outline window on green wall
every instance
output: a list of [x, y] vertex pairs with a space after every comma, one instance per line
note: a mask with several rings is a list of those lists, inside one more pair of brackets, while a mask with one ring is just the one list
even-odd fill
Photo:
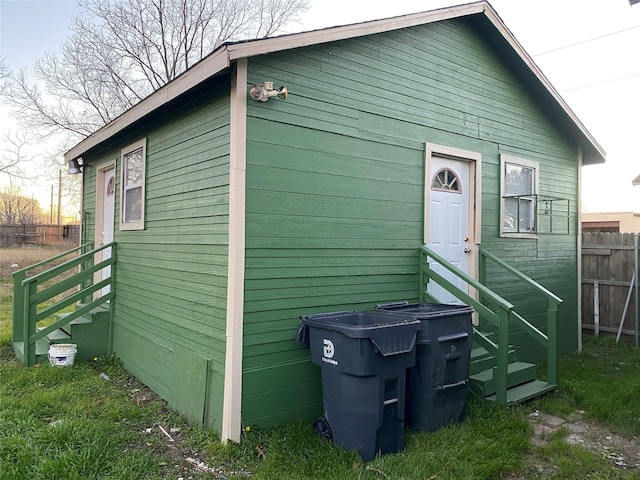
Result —
[[506, 155], [501, 155], [501, 234], [508, 236], [531, 236], [536, 234], [536, 202], [538, 191], [538, 163], [523, 159]]
[[146, 139], [143, 139], [121, 150], [121, 180], [120, 225], [120, 230], [139, 230], [144, 229], [145, 180], [146, 158]]

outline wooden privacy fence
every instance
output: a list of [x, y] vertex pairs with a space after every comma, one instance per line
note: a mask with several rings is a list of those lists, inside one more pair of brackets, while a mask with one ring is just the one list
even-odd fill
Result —
[[20, 225], [0, 225], [0, 247], [6, 247], [16, 245], [30, 244], [49, 245], [66, 245], [73, 246], [79, 244], [80, 225], [57, 225], [35, 224], [22, 224]]
[[583, 233], [582, 240], [582, 325], [583, 329], [591, 330], [598, 334], [602, 332], [617, 334], [622, 320], [622, 334], [635, 336], [635, 290], [631, 285], [634, 275], [634, 239], [635, 233]]

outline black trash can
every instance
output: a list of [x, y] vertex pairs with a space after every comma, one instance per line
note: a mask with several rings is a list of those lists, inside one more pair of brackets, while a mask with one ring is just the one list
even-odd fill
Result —
[[408, 319], [419, 319], [421, 324], [416, 346], [416, 363], [407, 372], [406, 425], [417, 430], [432, 432], [443, 426], [463, 420], [468, 392], [469, 369], [473, 330], [472, 319], [473, 307], [464, 305], [426, 304], [409, 304], [405, 302], [376, 305], [377, 309], [394, 314], [406, 315]]
[[404, 411], [406, 384], [406, 369], [415, 364], [415, 343], [421, 321], [403, 316], [393, 316], [383, 312], [367, 312], [350, 311], [301, 316], [302, 325], [298, 331], [297, 342], [309, 344], [312, 363], [321, 367], [323, 399], [323, 416], [314, 422], [314, 431], [331, 439], [337, 445], [346, 450], [356, 450], [365, 461], [373, 460], [378, 453], [382, 454], [400, 452], [404, 447]]

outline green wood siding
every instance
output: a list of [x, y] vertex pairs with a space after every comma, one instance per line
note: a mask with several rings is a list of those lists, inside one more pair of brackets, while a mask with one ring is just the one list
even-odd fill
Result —
[[[116, 295], [114, 349], [129, 370], [190, 419], [202, 418], [202, 411], [196, 412], [205, 404], [206, 424], [220, 431], [222, 422], [222, 402], [224, 381], [228, 236], [229, 148], [230, 109], [228, 96], [229, 84], [224, 83], [201, 96], [172, 110], [170, 114], [156, 119], [144, 128], [111, 145], [112, 149], [96, 158], [86, 158], [91, 166], [117, 158], [116, 224], [114, 237], [117, 242]], [[147, 138], [145, 227], [144, 231], [119, 231], [120, 149], [142, 138]], [[95, 169], [90, 167], [85, 178], [85, 208], [89, 213], [88, 238], [93, 239], [95, 212]], [[194, 386], [201, 396], [188, 400], [179, 390], [185, 385]]]
[[[563, 351], [575, 349], [577, 330], [576, 225], [578, 172], [576, 148], [570, 145], [503, 59], [483, 39], [468, 20], [460, 19], [249, 59], [249, 83], [274, 82], [275, 86], [286, 85], [290, 93], [288, 101], [270, 100], [264, 103], [248, 100], [246, 199], [246, 262], [243, 377], [243, 422], [270, 425], [301, 416], [313, 416], [322, 412], [318, 368], [310, 365], [308, 349], [296, 345], [293, 340], [303, 314], [350, 309], [371, 309], [377, 302], [418, 299], [418, 246], [422, 243], [425, 141], [482, 153], [482, 245], [553, 290], [565, 300], [559, 315]], [[500, 154], [508, 154], [540, 162], [540, 193], [570, 198], [573, 218], [569, 235], [527, 239], [499, 238], [499, 196]], [[489, 280], [538, 324], [547, 305], [532, 301], [499, 273]], [[534, 357], [540, 353], [528, 340], [522, 339], [525, 355]]]

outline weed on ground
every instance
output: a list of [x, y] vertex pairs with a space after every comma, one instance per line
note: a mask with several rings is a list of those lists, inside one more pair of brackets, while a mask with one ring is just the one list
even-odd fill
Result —
[[196, 468], [197, 448], [218, 439], [212, 432], [191, 427], [179, 416], [169, 410], [164, 402], [140, 383], [127, 374], [115, 359], [98, 359], [92, 362], [77, 362], [73, 367], [53, 367], [46, 364], [24, 369], [16, 360], [6, 360], [10, 346], [4, 344], [0, 367], [0, 478], [13, 480], [30, 479], [112, 479], [212, 478]]
[[561, 364], [561, 388], [558, 394], [547, 399], [546, 408], [561, 411], [583, 410], [586, 417], [609, 425], [617, 431], [628, 436], [640, 436], [640, 355], [638, 349], [624, 342], [616, 344], [613, 338], [584, 337], [584, 351], [565, 356]]

